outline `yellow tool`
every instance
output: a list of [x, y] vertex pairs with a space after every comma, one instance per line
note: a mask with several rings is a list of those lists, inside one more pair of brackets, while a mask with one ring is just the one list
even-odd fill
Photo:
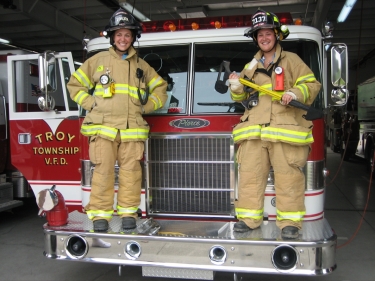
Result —
[[271, 90], [269, 90], [258, 85], [247, 80], [243, 78], [239, 78], [240, 83], [247, 86], [252, 88], [257, 91], [266, 93], [266, 94], [271, 96], [274, 98], [281, 100], [282, 94], [276, 92]]
[[[223, 61], [220, 66], [220, 68], [215, 86], [216, 91], [223, 94], [227, 92], [228, 88], [226, 84], [226, 80], [229, 79], [229, 75], [231, 72], [229, 67], [230, 63], [229, 61]], [[296, 100], [292, 100], [288, 105], [304, 110], [308, 113], [302, 116], [307, 120], [313, 120], [323, 118], [323, 111], [319, 109], [306, 105]], [[264, 92], [264, 93], [273, 97], [281, 101], [282, 94], [276, 92], [262, 87], [243, 78], [239, 78], [239, 82], [242, 84], [252, 88], [260, 92]], [[220, 80], [221, 72], [225, 69], [223, 80]]]

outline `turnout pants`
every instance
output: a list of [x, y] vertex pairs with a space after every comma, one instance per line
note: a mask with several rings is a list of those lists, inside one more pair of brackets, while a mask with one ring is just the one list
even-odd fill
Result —
[[237, 159], [239, 166], [239, 195], [235, 205], [238, 219], [243, 221], [251, 228], [256, 228], [262, 223], [264, 206], [264, 197], [270, 166], [273, 167], [275, 179], [276, 205], [277, 216], [276, 225], [281, 229], [287, 226], [294, 226], [300, 229], [302, 228], [302, 220], [305, 213], [304, 197], [305, 191], [305, 177], [302, 169], [306, 163], [309, 151], [309, 145], [297, 146], [280, 142], [273, 142], [258, 140], [248, 140], [241, 143], [237, 155]]
[[121, 142], [120, 134], [118, 133], [114, 141], [95, 136], [90, 138], [89, 151], [90, 160], [95, 166], [92, 181], [92, 185], [89, 203], [85, 208], [89, 218], [94, 220], [103, 219], [110, 220], [112, 217], [114, 200], [115, 168], [116, 160], [119, 167], [119, 173], [118, 177], [119, 185], [117, 195], [117, 212], [122, 217], [132, 217], [137, 218], [137, 210], [141, 200], [141, 190], [142, 170], [140, 165], [140, 161], [143, 157], [144, 149], [144, 142]]

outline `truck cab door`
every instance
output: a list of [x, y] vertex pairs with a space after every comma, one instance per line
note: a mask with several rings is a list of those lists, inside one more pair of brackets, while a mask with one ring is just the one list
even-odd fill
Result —
[[[54, 64], [46, 67], [40, 64], [42, 54], [11, 55], [7, 59], [8, 91], [7, 100], [9, 108], [9, 116], [11, 163], [27, 180], [36, 195], [41, 190], [57, 184], [57, 189], [62, 188], [58, 185], [69, 185], [74, 187], [74, 194], [66, 194], [68, 198], [80, 198], [80, 188], [75, 188], [80, 186], [79, 160], [81, 151], [80, 146], [80, 127], [78, 115], [78, 105], [72, 101], [66, 87], [71, 75], [75, 70], [72, 56], [70, 52], [54, 53]], [[51, 72], [53, 72], [53, 91], [41, 84], [41, 80], [50, 78]], [[42, 99], [46, 101], [54, 99], [46, 106], [39, 106]], [[48, 73], [43, 77], [42, 67]]]
[[38, 99], [44, 95], [43, 89], [43, 85], [40, 85], [40, 80], [43, 80], [40, 74], [40, 68], [39, 63], [41, 55], [37, 54], [17, 55], [9, 56], [7, 66], [8, 78], [9, 116], [10, 120], [29, 119], [31, 117], [34, 119], [59, 119], [77, 114], [78, 110], [77, 104], [70, 99], [66, 86], [72, 73], [75, 71], [72, 56], [70, 52], [54, 53], [56, 61], [55, 78], [55, 91], [48, 91], [55, 102], [54, 108], [47, 110], [40, 109], [38, 105]]

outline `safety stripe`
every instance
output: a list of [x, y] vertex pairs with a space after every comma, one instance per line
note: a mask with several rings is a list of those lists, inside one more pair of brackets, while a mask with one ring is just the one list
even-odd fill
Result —
[[291, 220], [297, 222], [298, 222], [302, 221], [304, 216], [306, 212], [305, 211], [297, 212], [282, 212], [278, 210], [276, 211], [277, 215], [277, 220], [281, 221], [282, 220]]
[[240, 208], [236, 208], [235, 210], [237, 218], [250, 218], [258, 220], [263, 218], [263, 209], [259, 210], [255, 210]]
[[297, 79], [295, 84], [297, 85], [302, 84], [308, 82], [312, 82], [316, 81], [316, 79], [314, 75], [315, 74], [310, 73], [310, 74], [303, 76], [302, 76]]
[[87, 92], [83, 91], [79, 91], [77, 95], [74, 98], [74, 100], [77, 104], [82, 105], [83, 101], [90, 95]]
[[246, 97], [246, 93], [244, 92], [239, 94], [231, 92], [230, 93], [231, 97], [233, 101], [241, 101], [245, 99]]
[[163, 105], [159, 97], [153, 94], [150, 97], [152, 102], [154, 103], [154, 110], [156, 110], [162, 107]]
[[122, 140], [129, 139], [142, 139], [146, 140], [148, 137], [149, 129], [145, 129], [135, 128], [137, 129], [132, 129], [120, 130], [120, 135]]
[[93, 87], [93, 85], [90, 80], [84, 72], [79, 68], [73, 75], [83, 86], [89, 89], [92, 89]]
[[248, 139], [250, 137], [260, 137], [261, 135], [261, 126], [259, 125], [252, 125], [247, 127], [235, 130], [233, 130], [233, 138], [235, 142], [242, 140]]
[[[109, 127], [103, 125], [87, 124], [83, 124], [81, 128], [81, 133], [86, 136], [90, 136], [99, 135], [104, 136], [110, 139], [115, 139], [118, 131], [118, 129]], [[122, 140], [129, 139], [142, 139], [146, 140], [148, 137], [149, 129], [144, 129], [136, 128], [134, 129], [124, 129], [126, 130], [121, 129], [120, 131], [120, 135]]]
[[[138, 88], [136, 87], [129, 86], [128, 84], [115, 84], [115, 92], [112, 94], [126, 94], [132, 97], [132, 98], [139, 99], [138, 94]], [[94, 95], [98, 96], [102, 96], [104, 94], [105, 90], [102, 85], [97, 85], [94, 92]], [[139, 89], [141, 95], [144, 99], [145, 95], [145, 91], [141, 89]]]
[[121, 215], [124, 214], [132, 214], [137, 212], [138, 208], [136, 207], [134, 207], [124, 208], [118, 205], [117, 206], [117, 214]]
[[87, 213], [89, 219], [93, 219], [95, 217], [100, 217], [108, 219], [112, 218], [113, 213], [113, 209], [112, 211], [96, 210], [88, 210]]
[[313, 142], [313, 138], [311, 130], [308, 132], [301, 132], [290, 130], [280, 128], [268, 127], [263, 127], [261, 130], [261, 137], [262, 139], [266, 138], [275, 140], [292, 142], [296, 143], [305, 144], [311, 143]]
[[162, 85], [162, 78], [159, 76], [156, 77], [152, 79], [151, 80], [148, 84], [148, 88], [149, 87], [151, 93], [152, 93], [156, 86], [160, 85], [161, 83]]
[[259, 137], [257, 138], [266, 139], [264, 138], [280, 141], [284, 141], [302, 144], [308, 144], [314, 141], [311, 131], [307, 132], [302, 132], [284, 129], [280, 128], [268, 127], [263, 127], [263, 128], [259, 125], [251, 125], [244, 128], [238, 129], [233, 129], [233, 140], [236, 142], [254, 137]]
[[307, 75], [299, 77], [296, 81], [295, 86], [300, 89], [300, 90], [302, 93], [304, 98], [304, 102], [308, 99], [310, 95], [309, 96], [309, 91], [307, 85], [304, 83], [308, 82], [312, 82], [317, 81], [313, 73]]
[[81, 128], [81, 133], [86, 136], [89, 136], [100, 135], [108, 137], [111, 139], [115, 139], [117, 134], [117, 129], [105, 126], [98, 124], [83, 124]]
[[301, 84], [303, 85], [297, 85], [296, 88], [298, 88], [301, 92], [303, 96], [303, 102], [307, 102], [305, 101], [307, 100], [309, 96], [309, 92], [308, 88], [306, 84]]

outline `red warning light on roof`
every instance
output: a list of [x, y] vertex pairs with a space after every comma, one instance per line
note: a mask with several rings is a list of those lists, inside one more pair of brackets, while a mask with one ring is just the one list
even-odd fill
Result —
[[[187, 30], [208, 29], [217, 29], [233, 27], [249, 27], [252, 25], [251, 14], [246, 16], [233, 16], [215, 17], [211, 17], [191, 19], [185, 19], [162, 21], [151, 21], [142, 23], [143, 33], [152, 32], [166, 32]], [[290, 13], [277, 13], [277, 15], [281, 23], [281, 24], [288, 25], [293, 24], [293, 19]]]

